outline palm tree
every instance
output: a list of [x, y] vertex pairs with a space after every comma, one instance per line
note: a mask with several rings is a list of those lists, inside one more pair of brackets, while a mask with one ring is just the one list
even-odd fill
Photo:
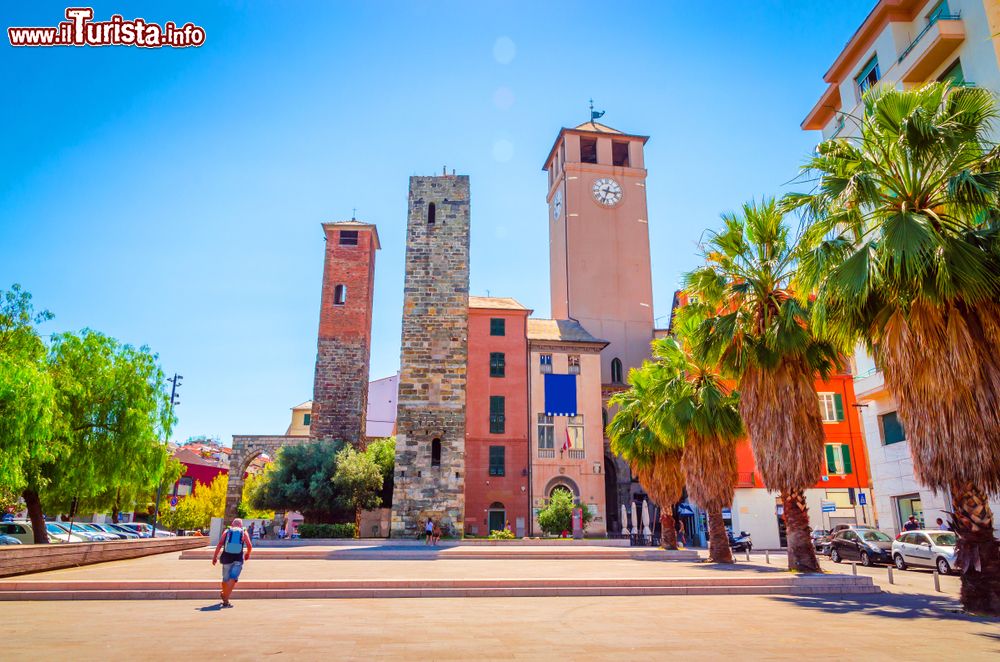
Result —
[[661, 537], [663, 546], [668, 549], [678, 549], [673, 509], [682, 496], [684, 485], [681, 463], [682, 445], [668, 438], [660, 438], [646, 422], [647, 413], [653, 408], [650, 389], [651, 373], [656, 367], [647, 361], [641, 368], [630, 370], [628, 375], [629, 389], [615, 394], [608, 403], [618, 409], [607, 426], [611, 450], [627, 462], [645, 490], [660, 507]]
[[803, 169], [816, 180], [813, 192], [786, 196], [786, 206], [803, 210], [803, 250], [799, 281], [816, 295], [815, 329], [847, 351], [861, 341], [883, 374], [887, 390], [895, 397], [912, 453], [916, 475], [933, 490], [951, 492], [960, 561], [963, 565], [962, 600], [966, 609], [1000, 615], [1000, 554], [987, 497], [1000, 491], [1000, 218], [1000, 149], [986, 137], [997, 116], [997, 103], [986, 90], [933, 84], [912, 90], [876, 89], [866, 95], [859, 139], [826, 141]]
[[654, 398], [659, 404], [649, 415], [651, 426], [662, 436], [672, 435], [684, 440], [682, 466], [689, 494], [693, 500], [704, 508], [708, 519], [710, 560], [722, 563], [733, 563], [733, 558], [722, 514], [723, 508], [732, 507], [737, 477], [736, 443], [745, 434], [738, 409], [739, 396], [724, 384], [714, 366], [694, 356], [686, 339], [700, 321], [698, 316], [683, 314], [675, 337], [653, 341], [653, 356], [665, 369], [658, 374], [669, 378], [653, 383]]
[[806, 572], [820, 572], [811, 539], [804, 490], [815, 484], [821, 476], [825, 437], [813, 381], [817, 375], [826, 378], [835, 366], [837, 358], [830, 343], [818, 341], [810, 332], [810, 303], [796, 299], [788, 287], [795, 268], [794, 245], [774, 198], [744, 205], [740, 214], [723, 214], [724, 230], [710, 234], [702, 246], [706, 265], [685, 276], [685, 291], [697, 296], [707, 316], [694, 333], [693, 345], [700, 359], [717, 363], [723, 376], [737, 380], [740, 413], [748, 431], [756, 465], [767, 488], [780, 492], [787, 532], [789, 569]]

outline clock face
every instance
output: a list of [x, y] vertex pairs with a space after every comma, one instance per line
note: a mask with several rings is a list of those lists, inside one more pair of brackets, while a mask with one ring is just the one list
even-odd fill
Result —
[[558, 189], [553, 199], [552, 208], [553, 219], [558, 220], [560, 217], [563, 204], [562, 195], [562, 190]]
[[623, 192], [621, 187], [613, 178], [599, 178], [594, 183], [592, 189], [594, 199], [599, 203], [607, 207], [611, 207], [617, 204], [622, 198]]

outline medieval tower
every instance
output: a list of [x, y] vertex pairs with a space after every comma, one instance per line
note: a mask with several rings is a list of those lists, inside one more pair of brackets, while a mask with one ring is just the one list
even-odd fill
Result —
[[365, 416], [369, 375], [370, 344], [372, 317], [375, 252], [380, 248], [376, 226], [352, 220], [323, 224], [326, 241], [319, 330], [310, 427], [310, 436], [313, 441], [344, 441], [355, 446], [363, 445], [365, 438]]
[[396, 445], [396, 456], [391, 527], [391, 537], [414, 537], [423, 531], [423, 522], [430, 516], [458, 533], [464, 531], [465, 425], [470, 229], [470, 188], [468, 175], [410, 177]]

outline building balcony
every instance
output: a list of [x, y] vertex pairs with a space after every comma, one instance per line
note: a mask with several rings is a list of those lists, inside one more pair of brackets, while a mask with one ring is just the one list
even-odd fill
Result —
[[872, 368], [867, 371], [859, 374], [854, 377], [854, 389], [856, 398], [871, 397], [880, 393], [885, 390], [883, 373], [875, 368]]
[[551, 459], [555, 458], [555, 449], [538, 449], [538, 458], [543, 459]]
[[570, 449], [567, 451], [569, 459], [585, 459], [585, 451], [581, 449]]
[[923, 29], [897, 60], [903, 71], [901, 79], [904, 83], [915, 83], [926, 82], [936, 70], [949, 61], [966, 37], [964, 23], [958, 15], [943, 15]]
[[739, 472], [737, 477], [736, 488], [756, 488], [754, 472]]

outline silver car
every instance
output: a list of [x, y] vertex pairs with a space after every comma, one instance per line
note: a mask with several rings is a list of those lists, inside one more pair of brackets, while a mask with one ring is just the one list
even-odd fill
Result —
[[940, 574], [949, 574], [955, 566], [957, 535], [951, 531], [933, 530], [906, 531], [899, 535], [892, 545], [893, 560], [896, 567], [904, 571], [909, 565], [936, 568]]

